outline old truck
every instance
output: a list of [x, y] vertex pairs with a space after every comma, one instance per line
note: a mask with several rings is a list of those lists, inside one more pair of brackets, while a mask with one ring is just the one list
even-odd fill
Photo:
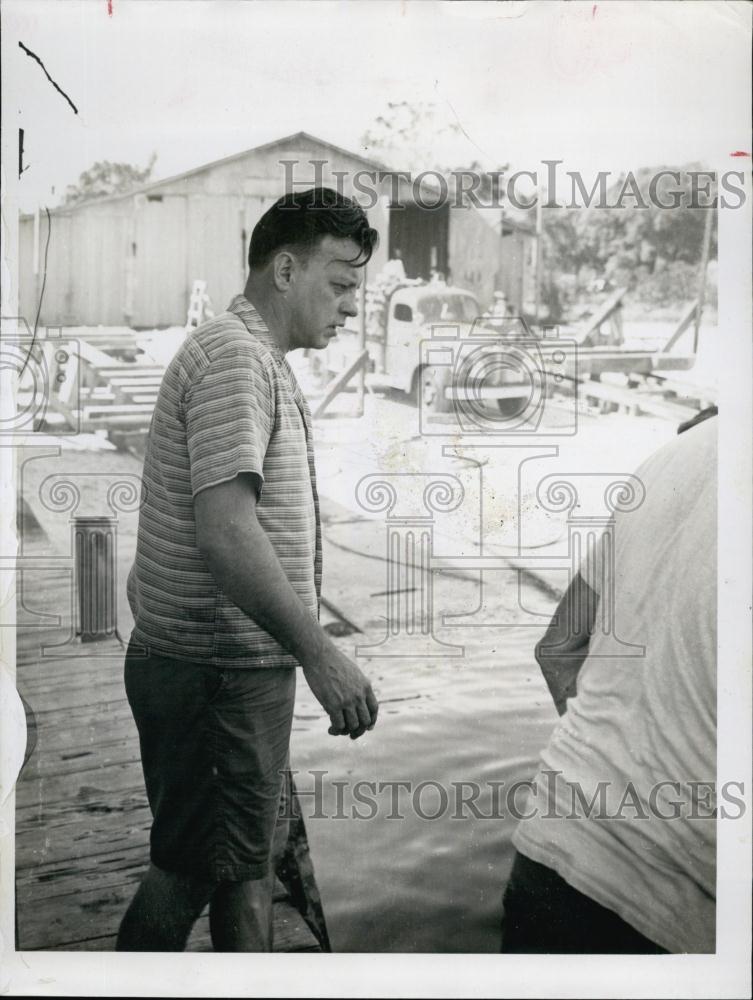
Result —
[[[367, 292], [365, 307], [365, 361], [367, 386], [402, 390], [427, 412], [449, 412], [460, 402], [481, 408], [489, 407], [504, 418], [522, 416], [535, 400], [554, 391], [574, 392], [580, 384], [582, 398], [612, 406], [617, 397], [622, 403], [626, 390], [600, 384], [603, 373], [621, 373], [630, 388], [643, 385], [648, 377], [658, 378], [659, 373], [690, 369], [696, 360], [697, 330], [691, 352], [679, 352], [675, 346], [695, 320], [698, 303], [691, 303], [667, 342], [649, 349], [626, 344], [622, 332], [621, 309], [625, 289], [616, 290], [580, 327], [530, 328], [523, 320], [497, 311], [483, 312], [472, 292], [436, 281], [405, 281], [387, 290]], [[362, 349], [357, 318], [327, 348], [325, 363], [332, 375], [352, 371]], [[640, 399], [649, 402], [645, 391]]]
[[[524, 407], [530, 395], [530, 376], [513, 357], [508, 346], [501, 342], [499, 331], [484, 323], [480, 306], [473, 294], [462, 288], [435, 281], [427, 283], [414, 281], [398, 286], [388, 293], [372, 297], [366, 304], [366, 349], [368, 353], [366, 377], [368, 386], [401, 390], [429, 411], [446, 412], [453, 408], [454, 400], [472, 393], [504, 413], [514, 414]], [[359, 353], [357, 318], [328, 346], [325, 364], [332, 374], [347, 370]]]

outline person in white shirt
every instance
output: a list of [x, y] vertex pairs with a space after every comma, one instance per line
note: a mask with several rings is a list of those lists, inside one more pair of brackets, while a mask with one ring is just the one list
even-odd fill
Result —
[[[645, 499], [637, 509], [614, 517], [614, 558], [609, 557], [607, 533], [573, 580], [535, 654], [563, 714], [544, 752], [513, 840], [517, 853], [504, 900], [502, 952], [710, 953], [715, 951], [716, 659], [717, 418], [694, 425], [648, 459], [636, 473], [645, 487]], [[614, 611], [614, 630], [623, 642], [646, 648], [643, 656], [615, 654], [602, 611], [608, 599]]]

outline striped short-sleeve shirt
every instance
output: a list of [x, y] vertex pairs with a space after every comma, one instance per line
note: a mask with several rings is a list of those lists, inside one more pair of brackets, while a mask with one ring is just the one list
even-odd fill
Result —
[[128, 581], [128, 597], [135, 621], [133, 639], [162, 655], [242, 668], [295, 666], [298, 662], [220, 590], [197, 547], [193, 500], [201, 490], [230, 480], [242, 472], [255, 475], [258, 497], [256, 516], [270, 540], [291, 585], [316, 620], [321, 580], [321, 538], [309, 408], [283, 353], [256, 310], [244, 296], [236, 296], [227, 310], [189, 335], [168, 366], [158, 396], [147, 441], [136, 556]]

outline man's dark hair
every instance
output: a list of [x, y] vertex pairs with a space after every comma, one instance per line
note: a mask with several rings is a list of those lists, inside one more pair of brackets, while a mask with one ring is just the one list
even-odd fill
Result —
[[357, 266], [363, 266], [369, 261], [378, 241], [377, 231], [370, 227], [366, 214], [357, 203], [330, 188], [320, 187], [300, 192], [291, 192], [283, 196], [268, 209], [255, 226], [250, 241], [248, 260], [250, 270], [260, 270], [269, 262], [273, 255], [283, 249], [295, 251], [305, 257], [313, 251], [320, 240], [327, 235], [337, 238], [350, 239], [360, 247], [360, 253], [351, 261]]

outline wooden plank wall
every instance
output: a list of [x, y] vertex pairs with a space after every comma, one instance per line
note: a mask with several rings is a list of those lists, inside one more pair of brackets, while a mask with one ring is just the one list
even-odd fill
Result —
[[490, 210], [458, 207], [449, 212], [449, 267], [451, 283], [467, 289], [475, 295], [483, 309], [488, 308], [493, 299], [501, 255], [501, 241], [499, 231], [495, 226], [496, 214]]
[[[336, 186], [333, 169], [348, 171], [344, 191], [352, 195], [351, 176], [365, 167], [358, 159], [338, 154], [318, 142], [284, 144], [225, 163], [212, 163], [189, 177], [156, 185], [143, 193], [53, 213], [47, 284], [40, 321], [43, 325], [132, 325], [140, 329], [184, 324], [192, 280], [206, 279], [215, 312], [221, 312], [245, 284], [245, 259], [241, 235], [246, 232], [246, 248], [254, 224], [269, 205], [284, 192], [285, 174], [279, 160], [289, 158], [301, 161], [294, 177], [305, 180], [314, 171], [308, 160], [327, 159], [323, 182]], [[21, 311], [32, 325], [38, 303], [47, 223], [42, 211], [39, 230], [39, 279], [33, 274], [34, 218], [26, 216], [19, 221], [19, 278]], [[380, 186], [382, 200], [368, 211], [372, 224], [378, 227], [382, 238], [369, 269], [371, 274], [377, 273], [387, 260], [388, 234], [387, 194], [392, 186], [385, 180]]]

